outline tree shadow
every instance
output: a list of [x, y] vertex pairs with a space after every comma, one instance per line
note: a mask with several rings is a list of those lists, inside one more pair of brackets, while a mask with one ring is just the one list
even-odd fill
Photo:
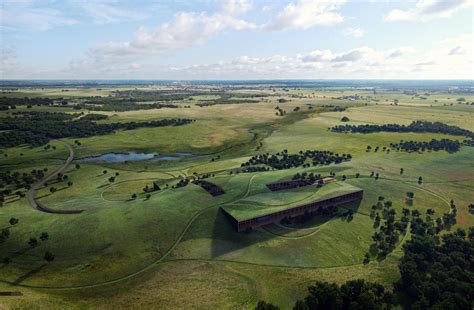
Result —
[[22, 283], [24, 281], [30, 278], [42, 270], [47, 264], [45, 263], [21, 276], [14, 281], [13, 282], [14, 285], [18, 285]]

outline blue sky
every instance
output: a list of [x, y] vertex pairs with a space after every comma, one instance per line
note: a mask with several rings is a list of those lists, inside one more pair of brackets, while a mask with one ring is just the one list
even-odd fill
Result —
[[0, 79], [301, 79], [305, 78], [314, 79], [473, 79], [473, 0], [365, 1], [267, 0], [136, 1], [101, 0], [81, 1], [26, 0], [22, 1], [4, 0], [0, 5]]

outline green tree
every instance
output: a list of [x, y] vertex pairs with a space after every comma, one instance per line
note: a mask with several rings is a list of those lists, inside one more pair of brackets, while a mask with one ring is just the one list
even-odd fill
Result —
[[55, 257], [50, 251], [46, 251], [43, 258], [45, 258], [43, 259], [49, 263], [52, 263], [50, 262], [54, 261]]
[[258, 302], [255, 308], [255, 310], [279, 310], [279, 307], [276, 306], [270, 303], [265, 302], [265, 301], [262, 300]]
[[49, 234], [46, 232], [42, 232], [39, 238], [41, 239], [39, 240], [46, 241], [49, 239]]
[[318, 281], [316, 283], [308, 288], [309, 294], [305, 299], [306, 305], [311, 309], [324, 309], [333, 310], [340, 309], [342, 304], [342, 300], [340, 290], [337, 284]]
[[38, 241], [35, 237], [31, 237], [28, 242], [28, 244], [29, 244], [31, 248], [33, 248], [37, 246], [38, 246]]

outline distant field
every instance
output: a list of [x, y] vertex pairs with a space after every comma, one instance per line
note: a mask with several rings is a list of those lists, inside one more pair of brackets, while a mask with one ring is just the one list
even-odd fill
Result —
[[[419, 133], [381, 132], [367, 134], [331, 132], [328, 128], [343, 124], [341, 117], [348, 116], [350, 125], [395, 123], [405, 125], [417, 120], [443, 123], [474, 131], [474, 106], [456, 103], [458, 97], [474, 102], [474, 95], [436, 92], [418, 97], [390, 91], [377, 93], [368, 90], [346, 89], [287, 89], [269, 86], [256, 89], [239, 90], [237, 94], [269, 94], [257, 103], [217, 104], [201, 108], [195, 103], [221, 99], [213, 94], [196, 96], [191, 100], [176, 100], [177, 108], [124, 111], [95, 111], [75, 110], [72, 103], [61, 106], [24, 107], [0, 112], [0, 121], [14, 112], [81, 112], [108, 115], [97, 124], [139, 122], [175, 118], [188, 118], [196, 121], [191, 124], [175, 127], [149, 127], [81, 138], [69, 137], [60, 139], [73, 147], [75, 160], [63, 171], [69, 178], [61, 182], [54, 181], [37, 191], [38, 201], [54, 210], [84, 210], [79, 214], [49, 214], [31, 208], [26, 197], [10, 194], [0, 211], [0, 229], [9, 226], [10, 217], [18, 217], [19, 223], [11, 228], [11, 235], [0, 247], [0, 259], [11, 257], [11, 263], [0, 263], [0, 291], [21, 291], [25, 296], [0, 299], [0, 307], [95, 308], [145, 307], [218, 309], [254, 307], [257, 301], [263, 299], [287, 309], [305, 295], [307, 286], [319, 279], [341, 283], [351, 279], [363, 278], [389, 286], [400, 277], [397, 268], [402, 246], [411, 237], [409, 232], [401, 237], [395, 249], [386, 259], [363, 264], [364, 255], [368, 252], [375, 230], [370, 213], [379, 196], [391, 201], [399, 219], [403, 208], [418, 209], [424, 217], [427, 209], [433, 209], [437, 218], [448, 212], [451, 199], [457, 204], [457, 224], [451, 229], [471, 227], [474, 222], [467, 205], [473, 203], [474, 177], [474, 147], [464, 146], [456, 153], [430, 151], [407, 153], [393, 149], [388, 153], [381, 150], [401, 140], [426, 141], [445, 138], [462, 141], [466, 137], [437, 133]], [[224, 206], [252, 204], [269, 205], [288, 204], [309, 200], [313, 193], [310, 188], [272, 194], [264, 184], [289, 179], [301, 172], [313, 172], [325, 176], [335, 172], [335, 178], [364, 190], [364, 199], [358, 204], [348, 204], [331, 217], [317, 217], [299, 226], [268, 225], [250, 233], [237, 233], [219, 209]], [[336, 164], [246, 173], [240, 171], [241, 164], [258, 154], [275, 154], [284, 150], [294, 154], [307, 150], [323, 150], [352, 155], [352, 161]], [[0, 172], [26, 172], [47, 167], [51, 173], [66, 160], [69, 151], [63, 144], [53, 140], [49, 149], [24, 145], [0, 149]], [[108, 96], [117, 90], [130, 90], [130, 87], [110, 88], [68, 88], [23, 89], [0, 96], [19, 97], [62, 97], [76, 100], [80, 97]], [[170, 161], [80, 162], [82, 158], [110, 152], [157, 153], [170, 156], [182, 152], [198, 155]], [[207, 180], [222, 187], [226, 194], [214, 197], [193, 183], [177, 188], [180, 181], [206, 175]], [[35, 247], [28, 246], [28, 239], [47, 231], [50, 237]], [[48, 264], [42, 259], [46, 250], [55, 254], [55, 260]], [[138, 90], [174, 90], [178, 87], [156, 87], [138, 87]], [[406, 192], [414, 192], [413, 204], [408, 206]], [[161, 190], [144, 192], [144, 187], [153, 188], [154, 181]], [[368, 145], [381, 148], [378, 152], [366, 150]], [[348, 209], [354, 213], [350, 220], [344, 215]], [[277, 107], [286, 112], [280, 116]], [[346, 97], [363, 96], [354, 100]], [[113, 297], [113, 305], [106, 302]]]

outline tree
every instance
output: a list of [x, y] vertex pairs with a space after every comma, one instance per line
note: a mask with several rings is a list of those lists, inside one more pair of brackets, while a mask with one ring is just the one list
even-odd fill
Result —
[[147, 194], [146, 197], [147, 201], [148, 200], [151, 198], [151, 194]]
[[55, 187], [51, 187], [50, 190], [51, 193], [53, 193], [57, 191], [57, 189]]
[[10, 229], [8, 228], [3, 228], [0, 232], [0, 243], [6, 240], [10, 235]]
[[364, 264], [368, 264], [370, 261], [370, 255], [369, 253], [365, 253], [364, 259], [363, 262]]
[[55, 258], [55, 257], [50, 251], [46, 251], [43, 258], [49, 263], [51, 263]]
[[103, 174], [107, 174], [107, 170], [103, 170]]
[[350, 120], [347, 116], [343, 116], [341, 119], [342, 122], [348, 122]]
[[400, 175], [403, 175], [404, 171], [404, 168], [400, 168]]
[[19, 222], [19, 219], [11, 217], [9, 221], [10, 225], [14, 226], [15, 225]]
[[80, 164], [75, 164], [75, 167], [77, 170], [80, 169], [81, 165], [80, 167]]
[[293, 310], [310, 310], [310, 309], [303, 300], [298, 300], [295, 304], [293, 308]]
[[361, 177], [360, 176], [360, 173], [356, 173], [355, 176], [357, 178]]
[[131, 198], [134, 199], [138, 198], [136, 197], [138, 196], [134, 193], [135, 194], [132, 194]]
[[308, 288], [309, 294], [305, 299], [306, 305], [311, 309], [338, 309], [341, 307], [342, 301], [340, 292], [339, 288], [336, 284], [318, 281], [316, 283]]
[[70, 187], [74, 184], [72, 183], [74, 182], [70, 181], [67, 183], [68, 187]]
[[418, 179], [418, 184], [422, 184], [423, 180], [424, 179], [420, 176]]
[[31, 237], [28, 242], [28, 243], [32, 249], [33, 248], [36, 247], [38, 245], [38, 241], [35, 237]]
[[270, 303], [265, 302], [265, 301], [262, 300], [258, 302], [255, 308], [255, 310], [279, 310], [279, 307], [276, 306]]
[[39, 238], [41, 239], [39, 240], [46, 241], [49, 239], [49, 234], [46, 232], [42, 232]]
[[115, 182], [115, 177], [111, 177], [107, 180], [111, 183]]

